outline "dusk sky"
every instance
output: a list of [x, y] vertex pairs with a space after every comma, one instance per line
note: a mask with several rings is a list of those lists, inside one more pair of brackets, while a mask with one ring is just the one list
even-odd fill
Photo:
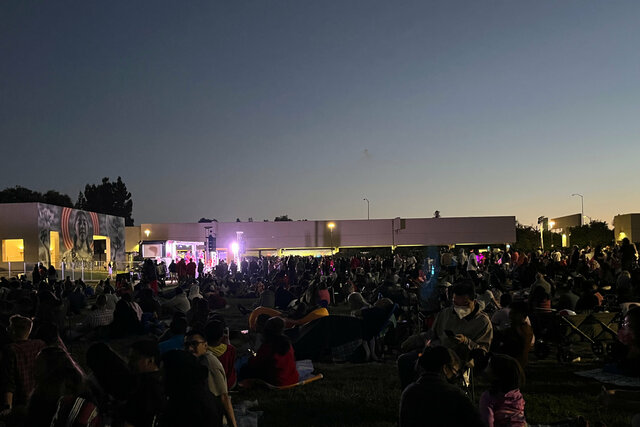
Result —
[[0, 3], [0, 187], [24, 186], [39, 191], [53, 189], [69, 194], [74, 201], [84, 184], [121, 176], [133, 195], [135, 222], [193, 222], [204, 216], [226, 222], [251, 217], [258, 221], [285, 214], [294, 219], [366, 219], [365, 197], [371, 201], [371, 218], [431, 217], [436, 209], [444, 216], [515, 215], [522, 224], [534, 224], [538, 215], [557, 216], [580, 212], [580, 199], [571, 193], [584, 194], [585, 215], [610, 222], [617, 213], [640, 212], [638, 182], [640, 151], [640, 2], [583, 0], [469, 1], [228, 0], [224, 1], [41, 1], [7, 0]]

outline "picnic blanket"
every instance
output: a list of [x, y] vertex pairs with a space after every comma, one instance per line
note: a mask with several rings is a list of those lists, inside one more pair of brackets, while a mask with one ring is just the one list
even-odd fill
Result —
[[640, 388], [640, 378], [627, 376], [605, 372], [600, 368], [595, 369], [584, 371], [575, 372], [575, 374], [580, 376], [594, 379], [602, 383], [611, 384], [618, 386]]

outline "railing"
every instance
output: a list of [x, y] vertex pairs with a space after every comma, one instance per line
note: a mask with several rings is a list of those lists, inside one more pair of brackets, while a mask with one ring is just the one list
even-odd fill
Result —
[[[133, 262], [113, 262], [110, 270], [108, 263], [97, 261], [81, 261], [74, 263], [57, 263], [56, 268], [58, 281], [64, 279], [68, 276], [72, 280], [81, 279], [84, 281], [96, 281], [103, 280], [109, 277], [115, 278], [118, 273], [133, 271], [137, 263]], [[0, 262], [0, 277], [11, 278], [19, 277], [25, 275], [28, 280], [32, 280], [33, 271], [36, 264], [32, 262]]]

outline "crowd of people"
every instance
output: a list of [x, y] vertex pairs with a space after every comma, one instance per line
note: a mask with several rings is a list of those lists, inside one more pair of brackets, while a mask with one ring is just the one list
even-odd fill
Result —
[[[522, 388], [530, 352], [541, 332], [539, 321], [545, 314], [563, 311], [567, 315], [623, 308], [618, 337], [605, 369], [624, 375], [640, 376], [640, 308], [632, 305], [640, 299], [640, 274], [635, 247], [626, 240], [619, 246], [524, 252], [516, 249], [485, 251], [443, 249], [437, 260], [427, 260], [417, 251], [406, 255], [245, 258], [239, 264], [222, 262], [208, 271], [201, 262], [179, 260], [168, 264], [145, 260], [140, 280], [105, 280], [93, 285], [67, 278], [59, 281], [54, 267], [36, 266], [31, 279], [1, 279], [0, 360], [0, 421], [8, 426], [73, 425], [180, 426], [237, 425], [230, 392], [248, 379], [257, 378], [276, 386], [294, 385], [302, 378], [295, 362], [304, 358], [316, 361], [361, 362], [396, 357], [401, 386], [400, 426], [437, 425], [527, 426]], [[229, 308], [229, 298], [248, 298], [236, 308], [245, 316], [256, 310], [271, 309], [256, 317], [242, 350], [231, 343], [229, 322], [218, 311]], [[467, 391], [475, 375], [486, 375], [490, 384], [476, 405]], [[608, 390], [604, 399], [609, 404], [635, 404], [636, 395]], [[125, 339], [124, 357], [112, 348]], [[86, 353], [69, 351], [69, 347], [86, 349]]]

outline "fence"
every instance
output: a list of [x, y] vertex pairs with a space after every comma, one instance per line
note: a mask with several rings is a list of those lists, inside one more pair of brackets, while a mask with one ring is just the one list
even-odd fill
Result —
[[[68, 276], [71, 280], [81, 279], [86, 282], [103, 280], [109, 277], [115, 278], [117, 273], [133, 271], [138, 263], [124, 262], [114, 262], [110, 271], [107, 263], [96, 261], [83, 261], [85, 262], [67, 263], [60, 263], [56, 266], [57, 276], [60, 281]], [[25, 275], [28, 280], [32, 280], [33, 269], [36, 263], [22, 262], [0, 262], [0, 277], [11, 278], [19, 277]]]

